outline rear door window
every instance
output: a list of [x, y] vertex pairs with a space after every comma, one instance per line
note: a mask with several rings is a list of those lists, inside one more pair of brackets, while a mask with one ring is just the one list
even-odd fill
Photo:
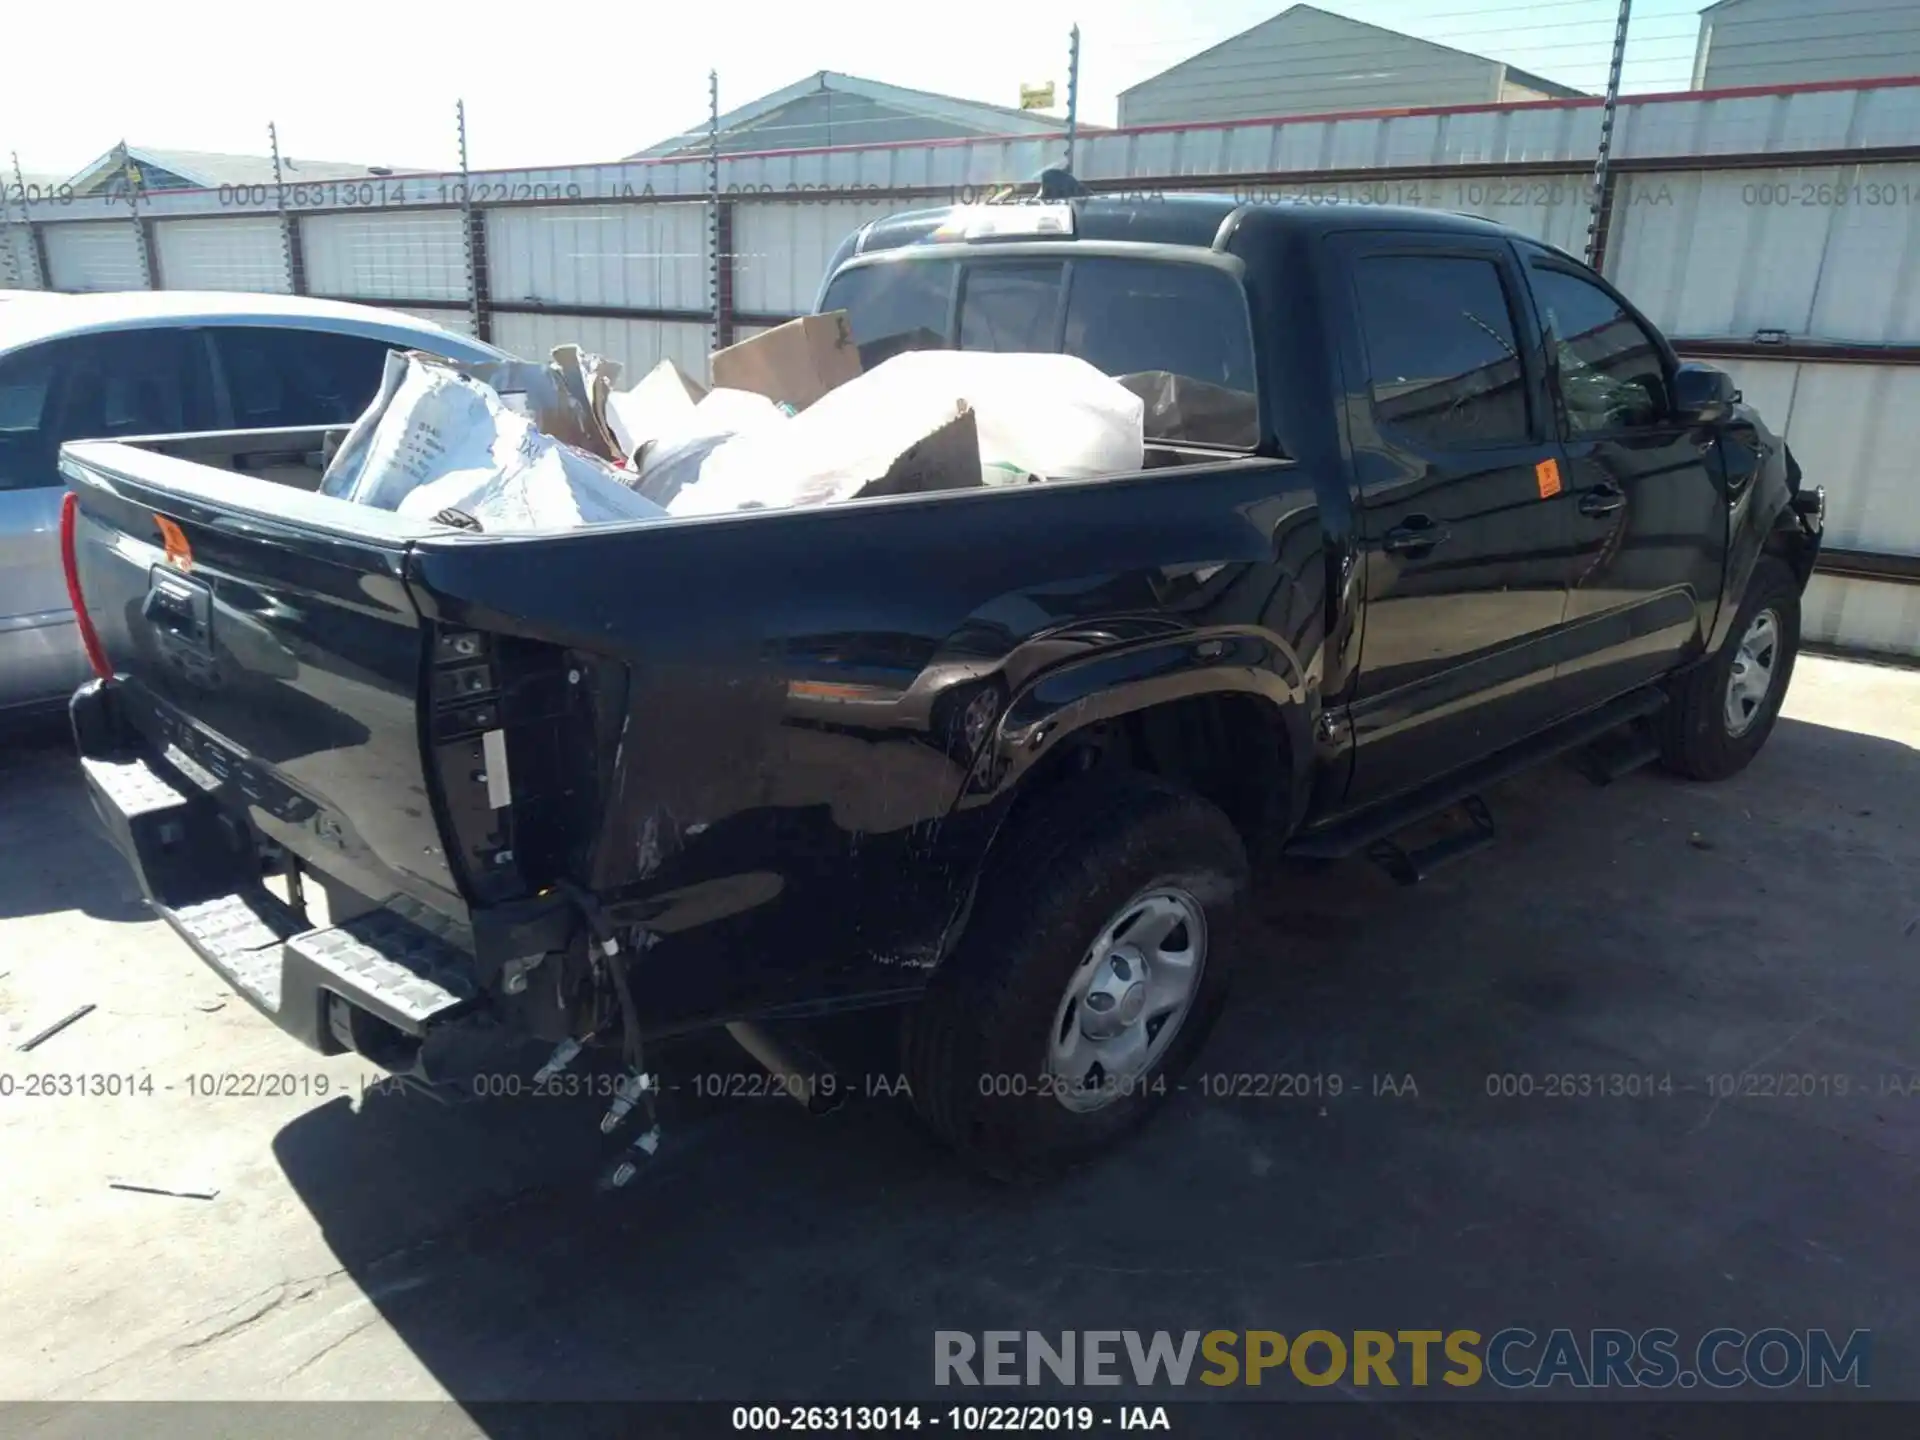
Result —
[[390, 345], [376, 338], [290, 328], [229, 326], [209, 328], [232, 401], [234, 428], [248, 429], [345, 424], [357, 419], [378, 390]]
[[1498, 266], [1493, 260], [1445, 255], [1387, 255], [1362, 258], [1357, 268], [1357, 290], [1376, 418], [1409, 440], [1439, 449], [1470, 449], [1526, 442], [1531, 434], [1526, 378], [1517, 345], [1517, 334]]

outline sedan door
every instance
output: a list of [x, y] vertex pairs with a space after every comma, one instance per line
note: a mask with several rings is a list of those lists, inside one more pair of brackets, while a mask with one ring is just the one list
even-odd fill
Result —
[[1566, 599], [1571, 512], [1561, 493], [1557, 444], [1547, 418], [1538, 348], [1525, 342], [1523, 285], [1512, 248], [1496, 237], [1385, 233], [1333, 237], [1349, 283], [1351, 313], [1342, 347], [1359, 528], [1364, 548], [1365, 612], [1353, 722], [1356, 760], [1346, 802], [1353, 807], [1394, 796], [1549, 725], [1563, 710], [1553, 682]]
[[66, 589], [58, 539], [60, 508], [66, 487], [56, 468], [59, 447], [66, 440], [121, 437], [209, 428], [211, 422], [206, 371], [199, 350], [182, 331], [139, 328], [54, 339], [0, 356], [0, 710], [60, 704], [89, 673]]

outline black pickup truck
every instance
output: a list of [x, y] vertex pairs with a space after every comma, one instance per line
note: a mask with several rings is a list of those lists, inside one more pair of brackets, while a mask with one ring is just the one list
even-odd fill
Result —
[[[1201, 196], [914, 213], [866, 225], [836, 255], [819, 307], [845, 310], [867, 363], [910, 346], [1075, 352], [1111, 375], [1146, 376], [1147, 467], [1135, 473], [543, 534], [475, 534], [313, 494], [317, 430], [70, 444], [64, 538], [70, 585], [97, 673], [70, 714], [92, 796], [157, 912], [244, 995], [299, 1040], [431, 1078], [438, 1037], [492, 1027], [555, 1045], [549, 1076], [590, 1043], [619, 1049], [618, 1123], [655, 1142], [643, 1045], [670, 1033], [725, 1024], [777, 1073], [805, 1076], [780, 1023], [858, 1007], [900, 1006], [904, 1073], [930, 1126], [989, 1173], [1028, 1174], [1086, 1154], [1146, 1116], [1205, 1037], [1236, 965], [1250, 857], [1374, 854], [1406, 880], [1491, 834], [1484, 786], [1571, 749], [1608, 774], [1651, 760], [1699, 781], [1737, 773], [1766, 741], [1791, 675], [1825, 502], [1720, 371], [1685, 362], [1613, 287], [1564, 253], [1479, 218], [1380, 208], [1261, 206]], [[1444, 811], [1461, 816], [1450, 836], [1411, 852], [1392, 837]]]

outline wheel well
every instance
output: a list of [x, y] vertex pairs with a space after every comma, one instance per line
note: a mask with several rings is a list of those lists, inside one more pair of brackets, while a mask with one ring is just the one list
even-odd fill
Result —
[[1143, 771], [1182, 786], [1219, 807], [1232, 822], [1251, 855], [1257, 856], [1278, 843], [1290, 819], [1293, 772], [1291, 744], [1283, 718], [1271, 703], [1255, 695], [1215, 693], [1155, 705], [1091, 725], [1066, 737], [1026, 780], [1016, 809], [1063, 780], [1107, 767]]

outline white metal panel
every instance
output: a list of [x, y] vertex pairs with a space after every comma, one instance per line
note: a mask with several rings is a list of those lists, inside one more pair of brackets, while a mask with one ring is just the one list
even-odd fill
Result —
[[1920, 259], [1920, 165], [1900, 164], [1625, 176], [1616, 195], [1608, 274], [1670, 335], [1750, 337], [1759, 329], [1779, 329], [1796, 338], [1868, 342], [1920, 340]]
[[1828, 497], [1826, 544], [1839, 548], [1920, 556], [1920, 478], [1911, 461], [1920, 443], [1920, 368], [1907, 367], [1741, 360], [1721, 362], [1770, 426], [1787, 440], [1809, 483], [1825, 485]]
[[1576, 253], [1583, 247], [1590, 212], [1588, 178], [1583, 172], [1571, 174], [1506, 178], [1476, 177], [1366, 181], [1292, 182], [1270, 185], [1240, 184], [1231, 191], [1240, 198], [1257, 203], [1312, 205], [1343, 203], [1409, 206], [1444, 212], [1477, 214]]
[[692, 323], [522, 314], [496, 314], [493, 318], [493, 343], [522, 358], [544, 361], [556, 345], [573, 343], [588, 351], [619, 361], [623, 368], [619, 386], [627, 389], [662, 359], [672, 359], [684, 373], [703, 382], [707, 380], [711, 337], [711, 327]]
[[1849, 166], [1840, 171], [1833, 222], [1821, 261], [1808, 332], [1813, 338], [1884, 342], [1920, 342], [1920, 168], [1920, 164]]
[[708, 217], [705, 205], [680, 203], [500, 209], [486, 215], [490, 292], [496, 300], [602, 305], [652, 309], [706, 310], [708, 303]]
[[1908, 657], [1920, 656], [1920, 587], [1815, 573], [1802, 600], [1802, 636], [1805, 641]]
[[318, 294], [354, 298], [464, 299], [468, 296], [462, 213], [455, 209], [440, 211], [367, 212], [303, 216], [299, 219], [309, 290]]
[[74, 222], [46, 226], [41, 230], [50, 274], [48, 288], [64, 291], [109, 291], [147, 288], [141, 261], [137, 233], [131, 218], [111, 221]]
[[238, 216], [221, 219], [179, 219], [158, 221], [154, 227], [158, 278], [163, 288], [175, 290], [216, 290], [285, 293], [290, 291], [284, 240], [278, 217]]
[[438, 325], [443, 328], [465, 335], [472, 336], [474, 332], [470, 311], [464, 308], [382, 306], [384, 308]]
[[840, 243], [861, 225], [902, 209], [899, 200], [742, 203], [734, 209], [734, 308], [740, 312], [771, 315], [803, 314], [811, 309], [829, 260]]

